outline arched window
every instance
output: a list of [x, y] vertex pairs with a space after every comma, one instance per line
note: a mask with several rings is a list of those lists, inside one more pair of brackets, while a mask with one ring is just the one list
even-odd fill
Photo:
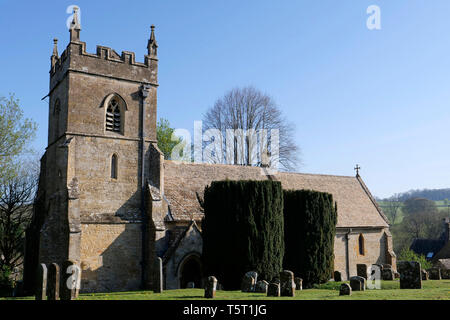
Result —
[[113, 179], [117, 179], [118, 163], [117, 155], [115, 154], [113, 154], [111, 158], [111, 178]]
[[53, 113], [54, 120], [53, 121], [54, 126], [53, 129], [53, 134], [54, 140], [58, 139], [60, 134], [59, 131], [59, 124], [60, 120], [59, 118], [61, 109], [60, 100], [58, 99], [57, 98], [54, 104]]
[[364, 255], [365, 254], [364, 243], [364, 238], [362, 234], [360, 234], [359, 237], [358, 241], [359, 247], [359, 253], [360, 255]]
[[105, 119], [105, 130], [111, 132], [124, 133], [124, 113], [127, 108], [126, 104], [124, 100], [120, 95], [114, 93], [107, 96], [104, 101], [104, 106], [106, 110]]

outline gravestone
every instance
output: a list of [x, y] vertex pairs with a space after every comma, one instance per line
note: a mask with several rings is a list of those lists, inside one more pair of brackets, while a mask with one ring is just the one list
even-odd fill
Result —
[[351, 295], [352, 289], [350, 285], [346, 283], [342, 283], [340, 287], [339, 295], [341, 296], [342, 295]]
[[400, 279], [400, 273], [396, 271], [394, 273], [394, 278], [396, 279]]
[[392, 265], [388, 264], [382, 264], [383, 270], [385, 268], [392, 269]]
[[51, 265], [50, 263], [48, 270], [47, 291], [47, 299], [50, 300], [58, 300], [60, 299], [59, 295], [60, 285], [60, 269], [58, 265], [59, 264], [53, 263]]
[[399, 261], [397, 264], [397, 268], [400, 274], [400, 289], [421, 289], [422, 287], [421, 267], [419, 262], [413, 261]]
[[267, 294], [268, 297], [280, 297], [280, 284], [278, 283], [270, 283], [268, 287]]
[[425, 269], [421, 269], [421, 275], [422, 281], [424, 281], [429, 280], [429, 276], [427, 271]]
[[441, 269], [441, 275], [442, 279], [450, 279], [450, 269]]
[[264, 280], [261, 280], [257, 282], [255, 286], [255, 292], [259, 293], [263, 293], [267, 294], [268, 287], [269, 283], [268, 282]]
[[342, 280], [341, 272], [337, 271], [334, 271], [334, 280], [337, 282], [341, 282]]
[[363, 277], [363, 278], [367, 280], [367, 265], [365, 264], [357, 264], [357, 276]]
[[209, 276], [206, 282], [205, 293], [204, 297], [207, 298], [215, 298], [216, 294], [217, 279], [213, 276]]
[[381, 273], [382, 277], [382, 280], [390, 280], [390, 281], [394, 280], [394, 273], [392, 269], [391, 268], [387, 268], [385, 267]]
[[432, 280], [440, 280], [442, 279], [441, 274], [441, 270], [438, 268], [431, 268], [427, 270], [429, 275], [429, 279]]
[[295, 285], [295, 289], [298, 290], [302, 290], [302, 279], [299, 277], [295, 277], [294, 279]]
[[66, 260], [62, 265], [60, 272], [61, 276], [60, 277], [60, 300], [74, 300], [78, 298], [79, 291], [81, 278], [81, 269], [75, 262], [71, 260]]
[[276, 283], [280, 284], [280, 279], [278, 277], [274, 277], [270, 282], [271, 283]]
[[195, 288], [195, 283], [193, 282], [188, 282], [186, 286], [186, 288]]
[[48, 272], [45, 264], [40, 264], [38, 265], [37, 274], [35, 299], [38, 300], [44, 300], [46, 299], [47, 281]]
[[247, 272], [244, 276], [241, 283], [241, 291], [244, 292], [254, 292], [257, 279], [257, 273], [253, 271], [249, 271], [251, 272]]
[[154, 293], [162, 293], [163, 291], [163, 265], [162, 260], [160, 257], [156, 257], [154, 264], [154, 290], [153, 288]]
[[358, 276], [354, 276], [350, 278], [350, 286], [353, 292], [354, 291], [365, 291], [366, 287], [366, 279], [362, 277]]
[[287, 270], [283, 270], [280, 274], [280, 296], [285, 296], [294, 297], [295, 295], [295, 290], [296, 286], [294, 280], [294, 275], [292, 271]]

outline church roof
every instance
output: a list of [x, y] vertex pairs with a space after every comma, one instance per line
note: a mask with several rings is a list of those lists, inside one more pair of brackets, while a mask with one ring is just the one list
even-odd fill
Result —
[[175, 220], [200, 220], [203, 215], [197, 196], [203, 197], [204, 188], [213, 181], [229, 179], [230, 180], [265, 180], [270, 179], [280, 181], [284, 189], [308, 189], [331, 193], [338, 206], [338, 218], [337, 227], [388, 227], [387, 219], [378, 206], [360, 177], [294, 173], [279, 172], [274, 175], [265, 175], [263, 168], [233, 165], [213, 164], [185, 163], [165, 160], [164, 165], [164, 194], [169, 204], [171, 213]]

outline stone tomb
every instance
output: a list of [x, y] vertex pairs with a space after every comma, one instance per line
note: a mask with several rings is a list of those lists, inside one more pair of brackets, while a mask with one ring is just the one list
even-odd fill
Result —
[[341, 296], [342, 295], [351, 295], [352, 289], [350, 285], [346, 283], [342, 283], [340, 287], [339, 295]]
[[357, 276], [363, 277], [363, 278], [367, 280], [367, 265], [365, 264], [357, 264]]
[[281, 284], [272, 282], [272, 283], [269, 284], [267, 294], [268, 297], [280, 297], [280, 285]]
[[255, 286], [255, 292], [260, 293], [268, 294], [267, 293], [269, 284], [268, 282], [264, 280], [261, 280], [257, 282]]
[[295, 288], [297, 290], [302, 290], [302, 278], [298, 277], [296, 277], [294, 278]]
[[39, 264], [37, 272], [36, 290], [35, 299], [38, 300], [44, 300], [46, 299], [47, 281], [48, 272], [47, 268], [45, 264]]
[[429, 280], [429, 277], [428, 272], [424, 269], [422, 269], [421, 272], [421, 276], [423, 281]]
[[296, 286], [294, 280], [294, 276], [293, 272], [288, 270], [283, 270], [285, 271], [280, 272], [280, 295], [283, 296], [294, 297], [295, 295], [295, 290]]
[[51, 264], [50, 264], [48, 269], [47, 290], [47, 299], [50, 300], [59, 300], [60, 298], [59, 294], [60, 288], [60, 269], [58, 265], [59, 264], [53, 263]]
[[337, 282], [341, 282], [342, 280], [341, 272], [337, 271], [334, 271], [334, 280]]
[[442, 279], [441, 274], [441, 270], [438, 268], [431, 268], [427, 270], [429, 275], [429, 279], [432, 280], [440, 280]]
[[353, 291], [365, 291], [366, 287], [366, 279], [362, 277], [358, 276], [354, 276], [350, 278], [350, 286]]
[[257, 280], [257, 272], [253, 271], [248, 271], [244, 276], [241, 283], [241, 291], [244, 292], [253, 292], [255, 291], [255, 287]]
[[399, 261], [397, 264], [398, 271], [400, 274], [400, 289], [421, 289], [422, 287], [421, 267], [419, 262], [413, 261]]
[[205, 293], [204, 297], [207, 298], [215, 298], [216, 294], [217, 279], [213, 276], [209, 276], [207, 279], [205, 289]]

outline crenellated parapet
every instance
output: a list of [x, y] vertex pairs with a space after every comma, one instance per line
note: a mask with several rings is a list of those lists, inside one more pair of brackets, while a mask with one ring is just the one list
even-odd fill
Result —
[[50, 84], [50, 92], [61, 81], [67, 72], [76, 72], [135, 82], [157, 86], [157, 73], [158, 69], [157, 48], [158, 47], [154, 32], [154, 25], [151, 26], [151, 31], [150, 38], [147, 45], [148, 54], [144, 56], [144, 63], [136, 61], [134, 52], [124, 51], [120, 55], [114, 50], [108, 47], [98, 45], [96, 49], [96, 53], [90, 53], [86, 51], [86, 43], [80, 40], [80, 33], [81, 27], [78, 21], [77, 11], [75, 9], [74, 18], [70, 30], [70, 41], [67, 47], [62, 54], [58, 57], [57, 42], [55, 38], [53, 53], [51, 57]]

